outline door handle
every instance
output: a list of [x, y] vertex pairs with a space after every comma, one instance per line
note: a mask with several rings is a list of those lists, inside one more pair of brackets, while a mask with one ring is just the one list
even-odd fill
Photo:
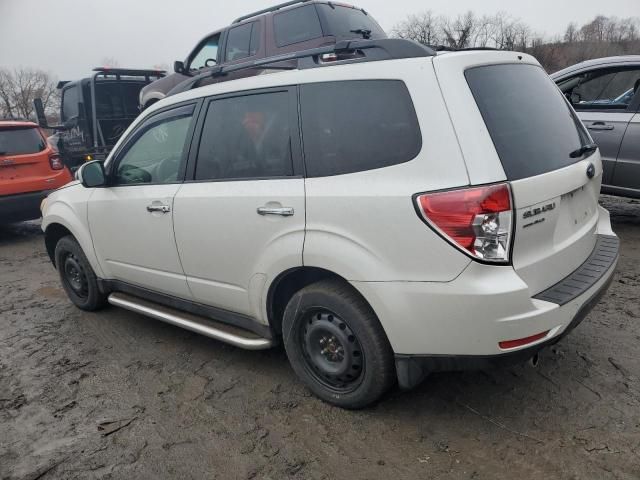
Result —
[[593, 130], [601, 131], [608, 130], [613, 130], [614, 126], [613, 125], [609, 125], [602, 122], [598, 122], [592, 124], [588, 126], [588, 129]]
[[257, 213], [261, 215], [271, 215], [290, 216], [294, 215], [294, 209], [291, 207], [257, 207]]
[[152, 212], [157, 212], [166, 213], [170, 212], [170, 208], [169, 205], [159, 204], [151, 204], [146, 207], [147, 211], [151, 213]]

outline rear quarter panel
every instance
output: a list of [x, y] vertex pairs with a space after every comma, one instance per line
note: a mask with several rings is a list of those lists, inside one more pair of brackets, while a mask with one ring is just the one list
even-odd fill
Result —
[[467, 82], [464, 72], [467, 68], [472, 67], [510, 63], [523, 63], [539, 65], [533, 56], [516, 52], [501, 52], [493, 51], [487, 52], [472, 51], [438, 55], [434, 60], [434, 65], [440, 87], [459, 140], [463, 156], [467, 160], [466, 164], [471, 184], [477, 185], [502, 181], [507, 179], [501, 162]]
[[341, 67], [345, 80], [362, 78], [393, 79], [404, 81], [412, 97], [422, 136], [422, 149], [415, 159], [402, 164], [356, 173], [306, 179], [307, 219], [306, 235], [303, 259], [305, 265], [328, 269], [349, 280], [360, 281], [449, 281], [456, 277], [471, 261], [441, 238], [418, 217], [413, 204], [413, 195], [420, 192], [445, 189], [469, 184], [462, 156], [438, 86], [430, 59], [418, 59], [362, 64], [351, 73], [346, 67]]

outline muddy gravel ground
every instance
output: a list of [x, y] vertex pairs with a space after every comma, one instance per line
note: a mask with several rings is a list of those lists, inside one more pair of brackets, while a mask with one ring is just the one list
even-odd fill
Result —
[[609, 293], [573, 334], [542, 354], [538, 369], [522, 366], [499, 370], [433, 375], [413, 392], [392, 391], [375, 408], [354, 412], [334, 408], [312, 397], [296, 379], [281, 348], [263, 352], [243, 351], [114, 307], [98, 313], [83, 313], [72, 306], [65, 296], [47, 256], [37, 222], [0, 228], [0, 479], [96, 478], [321, 479], [530, 479], [639, 479], [640, 467], [640, 202], [613, 198], [603, 198], [623, 245], [617, 273]]

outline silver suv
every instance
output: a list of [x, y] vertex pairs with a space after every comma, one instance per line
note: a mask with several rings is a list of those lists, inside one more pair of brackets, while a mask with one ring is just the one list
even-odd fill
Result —
[[604, 58], [583, 62], [553, 74], [552, 77], [570, 102], [600, 148], [604, 170], [602, 192], [616, 195], [640, 198], [640, 55]]

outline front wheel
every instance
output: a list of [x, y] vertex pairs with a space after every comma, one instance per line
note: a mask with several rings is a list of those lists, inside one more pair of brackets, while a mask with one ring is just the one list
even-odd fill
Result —
[[104, 307], [107, 302], [107, 295], [101, 292], [98, 286], [97, 278], [82, 249], [75, 239], [71, 236], [67, 236], [60, 239], [56, 245], [55, 250], [55, 256], [56, 266], [59, 273], [62, 285], [70, 300], [79, 308], [83, 310], [92, 311], [98, 310]]
[[372, 309], [354, 289], [345, 282], [331, 279], [318, 282], [303, 288], [292, 297], [284, 311], [283, 326], [284, 346], [293, 369], [315, 395], [328, 402], [344, 408], [363, 408], [378, 400], [382, 394], [392, 386], [396, 379], [393, 352], [385, 333]]

